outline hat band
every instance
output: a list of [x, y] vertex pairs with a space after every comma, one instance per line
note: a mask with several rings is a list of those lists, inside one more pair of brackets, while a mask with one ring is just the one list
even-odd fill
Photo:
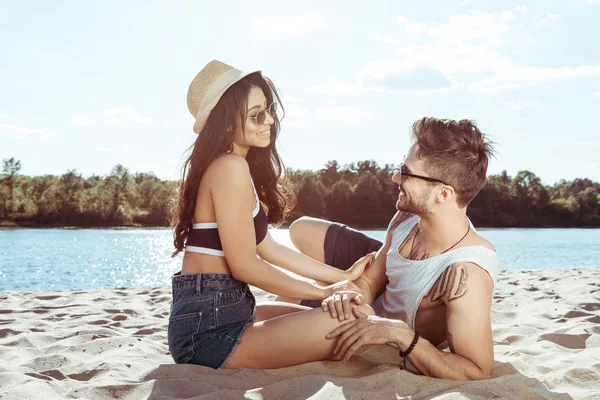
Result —
[[213, 100], [218, 100], [224, 91], [228, 89], [231, 85], [237, 81], [242, 72], [242, 71], [232, 68], [224, 73], [212, 83], [203, 97], [200, 103], [196, 117], [197, 121], [201, 114], [207, 111], [208, 107], [214, 108], [217, 103]]

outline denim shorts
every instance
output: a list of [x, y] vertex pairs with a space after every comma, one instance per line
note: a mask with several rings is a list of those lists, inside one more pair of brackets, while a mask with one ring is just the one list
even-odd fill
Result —
[[194, 364], [207, 366], [215, 369], [223, 366], [232, 354], [246, 327], [254, 322], [256, 301], [247, 283], [242, 282], [227, 274], [186, 274], [176, 273], [172, 279], [172, 289], [173, 297], [168, 328], [168, 345], [174, 361], [179, 364]]
[[[358, 259], [372, 252], [377, 251], [382, 247], [383, 243], [375, 239], [345, 225], [339, 223], [333, 222], [326, 231], [324, 242], [324, 260], [326, 264], [342, 270], [346, 270], [352, 266]], [[321, 306], [321, 300], [302, 300], [300, 304], [314, 308]]]

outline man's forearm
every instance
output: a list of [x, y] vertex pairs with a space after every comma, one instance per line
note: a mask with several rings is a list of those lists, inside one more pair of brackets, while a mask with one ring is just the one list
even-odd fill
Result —
[[[415, 347], [409, 355], [408, 359], [417, 370], [424, 375], [437, 378], [456, 380], [480, 380], [489, 378], [492, 373], [487, 373], [470, 360], [460, 355], [439, 350], [424, 338], [420, 337]], [[410, 345], [414, 337], [414, 330], [407, 328], [399, 336], [395, 342], [402, 350], [406, 350]]]
[[372, 287], [368, 280], [362, 276], [353, 282], [355, 284], [359, 287], [365, 300], [365, 304], [372, 305], [375, 300], [375, 295], [373, 291]]

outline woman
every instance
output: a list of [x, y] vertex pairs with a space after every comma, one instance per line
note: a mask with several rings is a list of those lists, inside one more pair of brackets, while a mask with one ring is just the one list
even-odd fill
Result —
[[[277, 368], [331, 357], [335, 341], [326, 339], [326, 334], [344, 322], [344, 315], [335, 320], [321, 310], [290, 303], [276, 302], [257, 306], [249, 284], [278, 295], [296, 299], [321, 300], [342, 289], [355, 287], [347, 282], [357, 278], [370, 260], [370, 256], [360, 259], [349, 271], [342, 271], [318, 262], [275, 242], [268, 233], [267, 224], [281, 222], [290, 202], [279, 183], [283, 168], [275, 146], [279, 128], [279, 120], [276, 111], [278, 96], [273, 84], [257, 70], [247, 74], [218, 61], [212, 61], [193, 79], [188, 92], [188, 108], [195, 118], [194, 131], [199, 135], [184, 166], [177, 209], [173, 218], [175, 255], [185, 250], [181, 272], [173, 276], [173, 303], [169, 322], [168, 341], [173, 358], [178, 363], [190, 363], [219, 368]], [[271, 264], [315, 280], [318, 284], [292, 277]], [[360, 305], [360, 311], [373, 315], [369, 306]]]

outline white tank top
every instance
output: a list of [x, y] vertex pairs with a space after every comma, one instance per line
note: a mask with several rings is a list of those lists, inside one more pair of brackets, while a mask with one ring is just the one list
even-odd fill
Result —
[[[486, 270], [493, 280], [495, 288], [498, 271], [498, 264], [497, 253], [483, 246], [469, 246], [455, 249], [446, 253], [440, 254], [424, 260], [407, 260], [398, 253], [398, 249], [405, 240], [410, 232], [420, 220], [419, 216], [414, 216], [402, 222], [395, 230], [392, 235], [392, 242], [386, 258], [386, 274], [389, 281], [383, 294], [374, 302], [373, 307], [378, 315], [387, 318], [402, 320], [414, 329], [415, 317], [419, 306], [424, 296], [446, 269], [454, 263], [465, 262], [471, 262]], [[471, 230], [476, 231], [469, 219]]]

